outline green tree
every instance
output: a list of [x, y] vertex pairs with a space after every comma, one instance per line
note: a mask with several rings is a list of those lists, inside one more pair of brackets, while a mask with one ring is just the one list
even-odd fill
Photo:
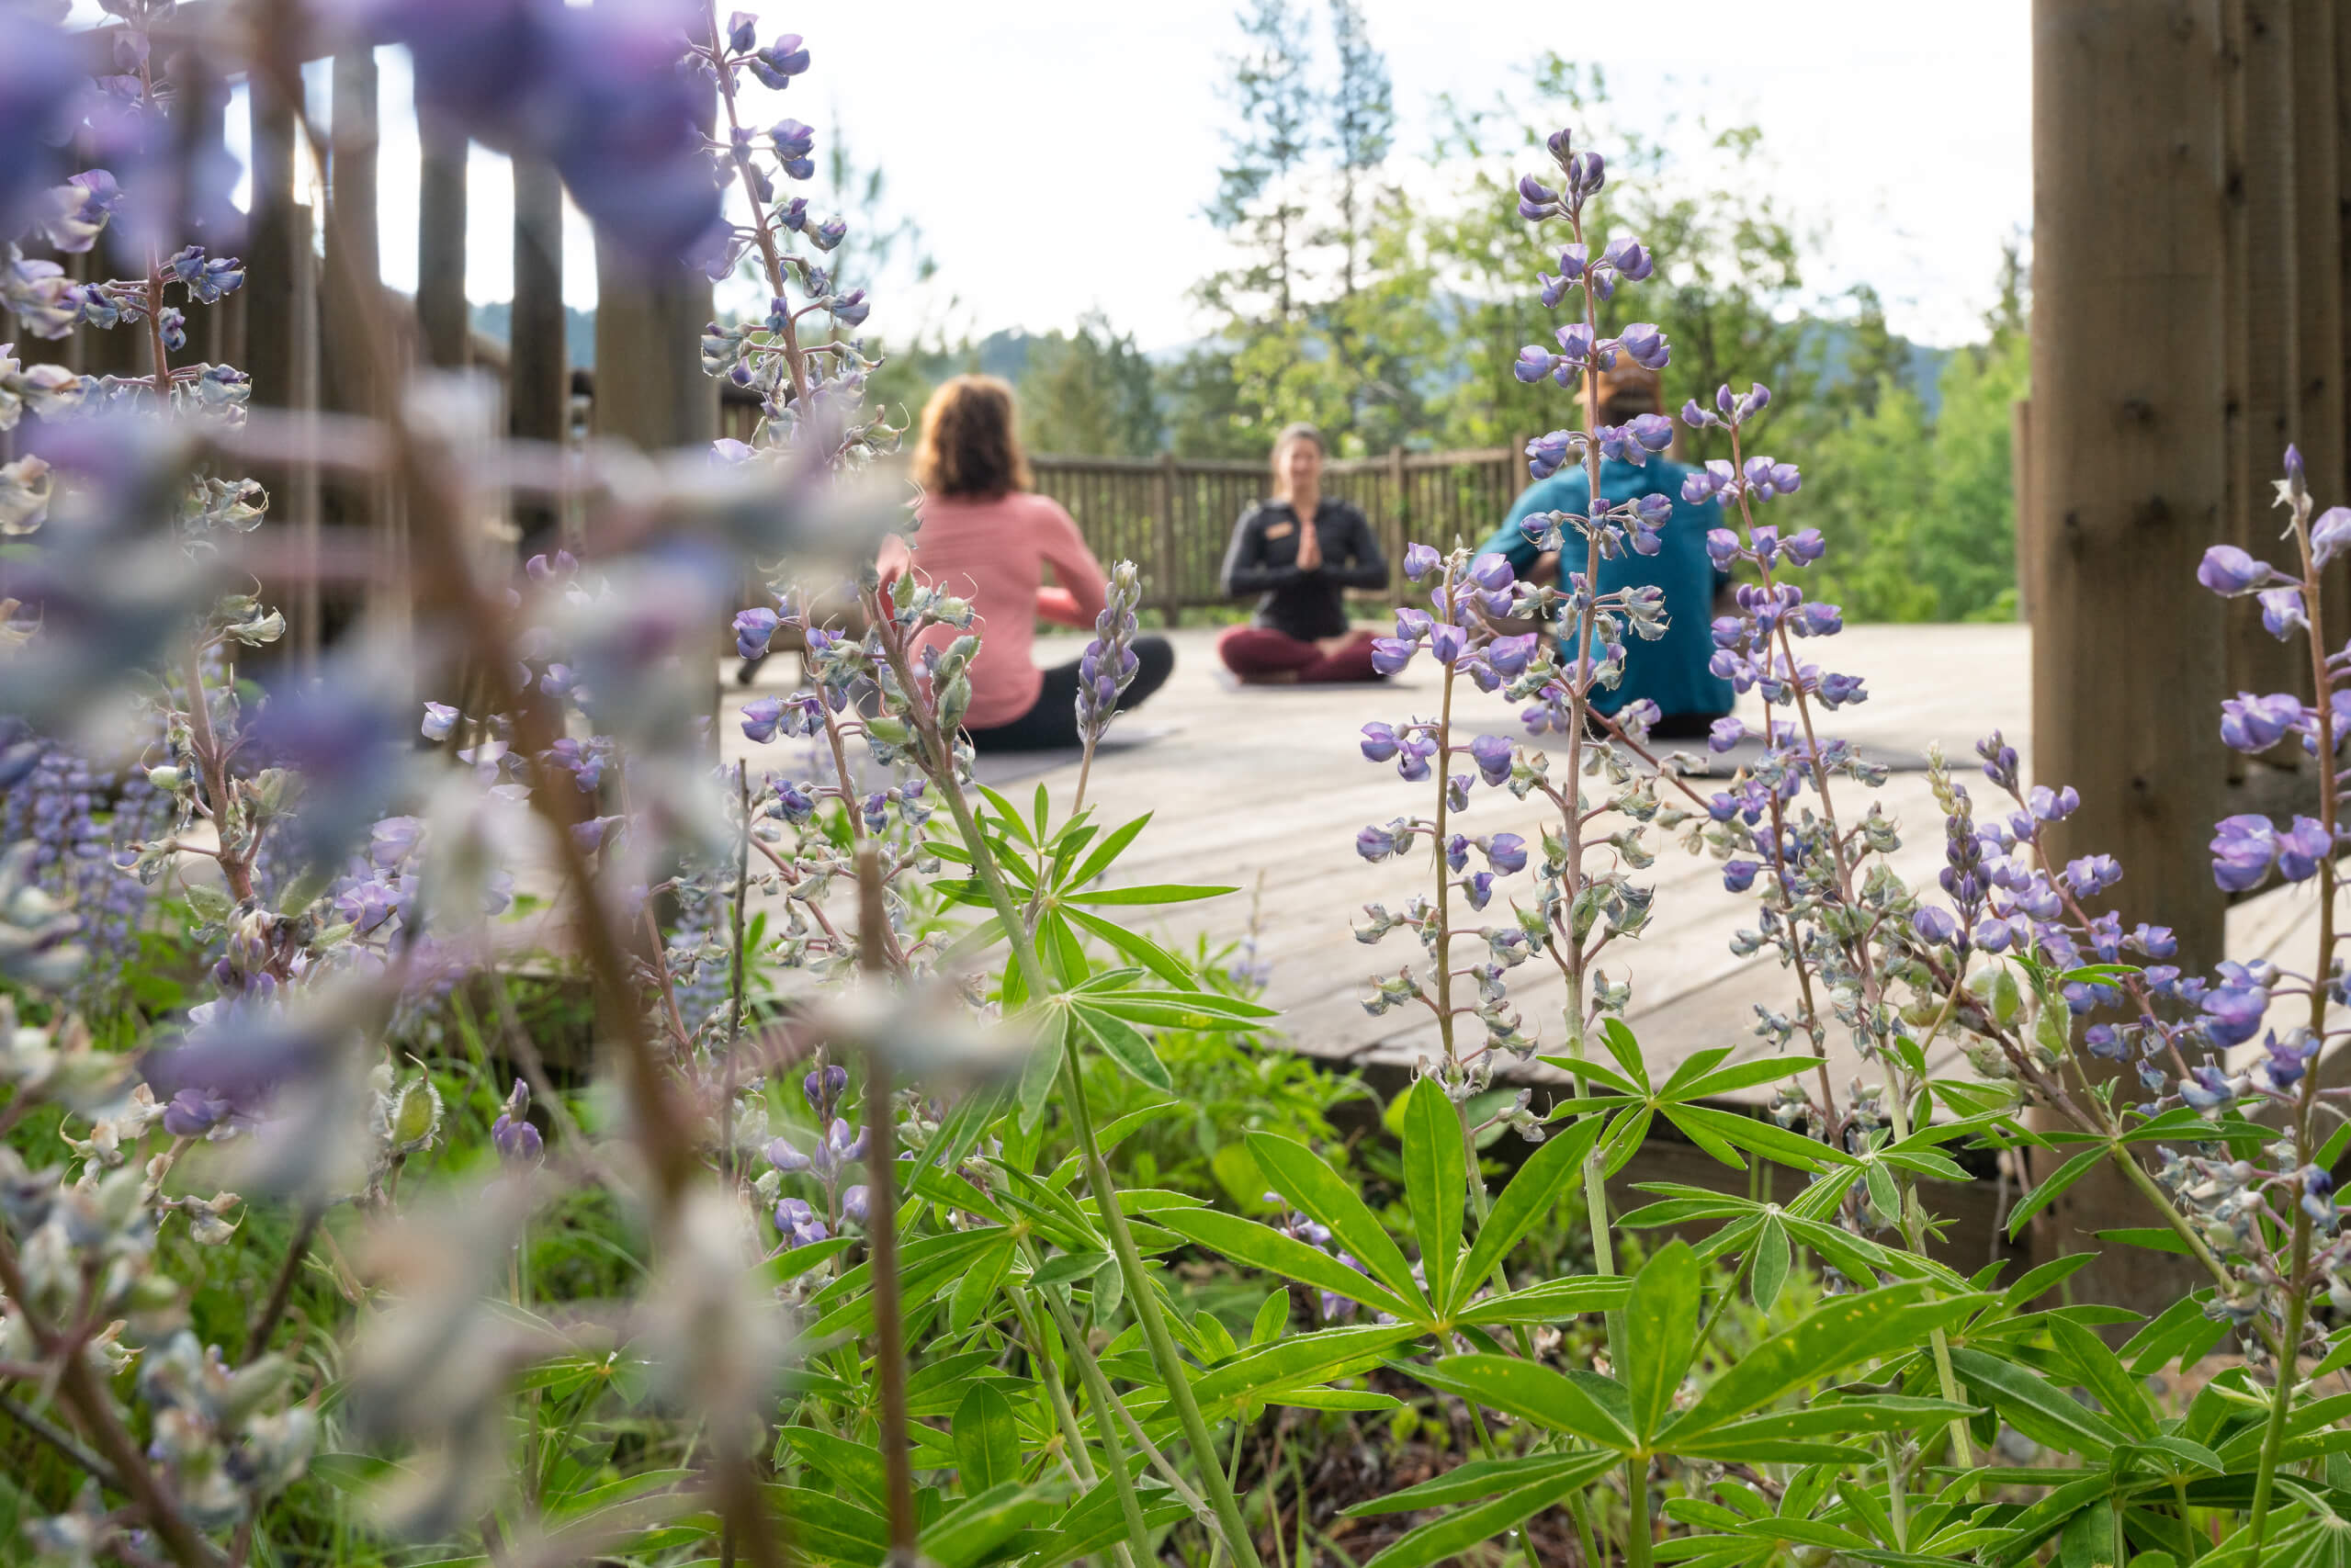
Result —
[[1118, 333], [1098, 310], [1082, 318], [1075, 333], [1056, 332], [1030, 341], [1028, 365], [1018, 384], [1026, 445], [1034, 451], [1083, 455], [1147, 456], [1159, 449], [1161, 428], [1153, 368], [1130, 334]]

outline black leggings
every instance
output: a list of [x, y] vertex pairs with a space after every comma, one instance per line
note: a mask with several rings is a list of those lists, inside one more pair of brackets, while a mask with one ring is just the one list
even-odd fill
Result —
[[[966, 730], [977, 751], [1030, 751], [1076, 749], [1083, 745], [1076, 716], [1079, 664], [1076, 660], [1045, 670], [1039, 696], [1027, 713], [1002, 726]], [[1116, 710], [1123, 713], [1137, 706], [1163, 685], [1173, 669], [1174, 654], [1171, 643], [1159, 636], [1140, 636], [1131, 644], [1138, 663], [1136, 675], [1118, 699]]]

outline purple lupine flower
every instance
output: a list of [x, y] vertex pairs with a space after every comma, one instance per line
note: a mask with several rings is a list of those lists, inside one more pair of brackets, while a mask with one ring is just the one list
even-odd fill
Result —
[[2278, 852], [2276, 829], [2266, 817], [2255, 814], [2241, 814], [2220, 819], [2210, 845], [2216, 884], [2226, 891], [2246, 892], [2263, 881]]
[[161, 1121], [166, 1132], [175, 1137], [193, 1138], [202, 1136], [232, 1114], [232, 1101], [212, 1095], [196, 1087], [178, 1089], [164, 1107]]
[[2070, 785], [2056, 790], [2045, 785], [2035, 785], [2029, 793], [2027, 799], [2031, 817], [2039, 821], [2051, 822], [2063, 820], [2079, 809], [2080, 798], [2077, 791]]
[[830, 1064], [810, 1070], [804, 1077], [803, 1088], [804, 1096], [815, 1114], [822, 1121], [831, 1118], [842, 1096], [847, 1089], [850, 1075], [845, 1067], [836, 1064]]
[[1825, 637], [1836, 635], [1843, 629], [1841, 607], [1837, 604], [1820, 602], [1809, 602], [1801, 605], [1789, 624], [1792, 630], [1799, 637]]
[[1624, 352], [1637, 363], [1650, 369], [1663, 369], [1670, 363], [1670, 349], [1664, 334], [1656, 323], [1637, 322], [1625, 326], [1616, 341]]
[[1483, 910], [1490, 900], [1494, 878], [1493, 874], [1486, 872], [1477, 872], [1463, 879], [1459, 885], [1473, 909]]
[[1735, 894], [1744, 894], [1749, 890], [1762, 867], [1760, 863], [1745, 859], [1733, 859], [1724, 863], [1723, 876], [1725, 890]]
[[1960, 932], [1959, 923], [1950, 912], [1938, 906], [1927, 905], [1919, 908], [1912, 917], [1912, 928], [1919, 940], [1929, 945], [1948, 945], [1957, 942]]
[[1759, 502], [1795, 492], [1801, 488], [1801, 475], [1796, 464], [1777, 462], [1767, 456], [1747, 458], [1741, 472], [1750, 491]]
[[1483, 848], [1489, 863], [1498, 874], [1511, 874], [1523, 869], [1528, 860], [1528, 852], [1523, 838], [1507, 832], [1493, 835], [1484, 842]]
[[785, 1136], [777, 1135], [770, 1140], [763, 1152], [770, 1165], [779, 1171], [788, 1174], [809, 1170], [813, 1165], [811, 1158], [800, 1151], [793, 1142]]
[[1580, 439], [1573, 433], [1562, 429], [1532, 439], [1524, 449], [1524, 455], [1528, 457], [1531, 475], [1537, 479], [1549, 479], [1564, 466]]
[[1441, 566], [1442, 558], [1433, 547], [1420, 543], [1407, 544], [1404, 553], [1403, 569], [1407, 580], [1417, 582]]
[[543, 1136], [530, 1122], [507, 1112], [502, 1112], [493, 1122], [491, 1134], [492, 1143], [503, 1160], [509, 1165], [529, 1165], [537, 1163], [544, 1156]]
[[1727, 752], [1747, 737], [1748, 731], [1743, 721], [1734, 716], [1713, 720], [1710, 728], [1707, 743], [1710, 750], [1718, 753]]
[[437, 742], [447, 739], [454, 731], [455, 726], [461, 716], [459, 710], [454, 706], [428, 701], [424, 705], [424, 717], [421, 727], [423, 738]]
[[764, 743], [774, 739], [784, 718], [786, 706], [784, 699], [771, 696], [754, 699], [740, 709], [742, 731], [746, 738], [756, 743]]
[[1472, 841], [1464, 835], [1456, 832], [1445, 841], [1442, 851], [1444, 860], [1449, 869], [1457, 873], [1465, 869]]
[[2205, 992], [2199, 1002], [2207, 1033], [2221, 1047], [2233, 1046], [2250, 1041], [2261, 1027], [2270, 998], [2266, 987], [2250, 985], [2216, 987]]
[[1373, 639], [1371, 646], [1371, 663], [1377, 673], [1384, 676], [1396, 674], [1408, 665], [1416, 650], [1416, 643], [1401, 638], [1384, 637]]
[[1818, 528], [1805, 528], [1782, 542], [1782, 551], [1792, 563], [1797, 566], [1807, 566], [1820, 558], [1825, 552], [1825, 543]]
[[1489, 592], [1499, 592], [1509, 588], [1515, 581], [1515, 573], [1508, 558], [1498, 552], [1486, 552], [1474, 558], [1467, 567], [1467, 579], [1480, 589]]
[[733, 617], [732, 625], [739, 656], [745, 660], [759, 659], [767, 653], [771, 641], [780, 624], [776, 612], [762, 607], [742, 610]]
[[1362, 731], [1361, 750], [1366, 760], [1375, 762], [1385, 762], [1395, 757], [1399, 748], [1396, 732], [1390, 725], [1376, 722], [1364, 725]]
[[845, 1220], [862, 1225], [868, 1224], [870, 1199], [869, 1189], [865, 1184], [858, 1183], [844, 1188], [841, 1195], [841, 1213]]
[[1513, 746], [1507, 738], [1492, 735], [1479, 735], [1470, 743], [1469, 751], [1486, 783], [1492, 786], [1500, 786], [1509, 781], [1512, 769]]
[[1429, 637], [1430, 652], [1439, 661], [1449, 665], [1456, 662], [1465, 650], [1467, 634], [1462, 627], [1449, 623], [1436, 623], [1431, 626]]
[[1514, 680], [1529, 667], [1540, 647], [1539, 634], [1528, 633], [1495, 638], [1485, 649], [1485, 658], [1496, 673], [1507, 680]]
[[1561, 211], [1558, 193], [1530, 175], [1525, 175], [1518, 182], [1519, 211], [1522, 219], [1532, 222], [1540, 221]]
[[2276, 638], [2284, 641], [2294, 628], [2309, 626], [2300, 588], [2297, 585], [2261, 590], [2256, 596], [2261, 608], [2263, 626]]
[[1822, 676], [1817, 690], [1823, 703], [1831, 709], [1867, 701], [1862, 677], [1832, 672]]
[[2244, 752], [2259, 752], [2270, 749], [2302, 722], [2306, 709], [2297, 695], [2282, 693], [2263, 696], [2243, 692], [2236, 697], [2223, 702], [2221, 732], [2224, 744]]
[[2228, 545], [2217, 545], [2208, 548], [2198, 570], [2198, 581], [2212, 592], [2226, 596], [2238, 596], [2256, 590], [2276, 576], [2273, 568], [2241, 548]]
[[2119, 882], [2122, 875], [2121, 868], [2112, 856], [2104, 854], [2083, 856], [2067, 863], [2065, 874], [2067, 886], [2080, 897], [2093, 896]]
[[2128, 941], [2131, 946], [2151, 957], [2161, 959], [2174, 956], [2177, 951], [2176, 938], [2170, 928], [2152, 925], [2142, 922], [2134, 930]]
[[1654, 261], [1639, 240], [1631, 236], [1619, 235], [1611, 237], [1603, 250], [1602, 260], [1627, 281], [1644, 281], [1654, 272]]
[[1561, 356], [1549, 352], [1539, 345], [1530, 344], [1521, 348], [1512, 367], [1514, 377], [1522, 383], [1532, 384], [1549, 377], [1561, 361]]
[[1987, 953], [1997, 953], [2005, 951], [2015, 938], [2015, 930], [2008, 920], [1987, 916], [1970, 931], [1971, 944]]
[[2279, 873], [2289, 882], [2306, 881], [2315, 874], [2319, 865], [2329, 859], [2334, 846], [2324, 824], [2317, 819], [2297, 815], [2288, 831], [2276, 835], [2277, 861]]
[[2181, 1080], [2179, 1089], [2182, 1100], [2188, 1105], [2201, 1112], [2210, 1112], [2224, 1108], [2234, 1100], [2237, 1091], [2227, 1077], [2211, 1066], [2200, 1065], [2191, 1068], [2188, 1076]]
[[784, 1198], [777, 1203], [774, 1215], [776, 1227], [793, 1247], [804, 1247], [829, 1239], [827, 1227], [806, 1201], [797, 1198]]
[[1367, 861], [1376, 863], [1385, 860], [1396, 852], [1396, 847], [1394, 833], [1375, 826], [1367, 826], [1358, 832], [1356, 842], [1357, 852]]
[[2351, 547], [2351, 508], [2339, 506], [2330, 508], [2317, 516], [2311, 525], [2311, 540], [2314, 565], [2324, 567], [2338, 554]]

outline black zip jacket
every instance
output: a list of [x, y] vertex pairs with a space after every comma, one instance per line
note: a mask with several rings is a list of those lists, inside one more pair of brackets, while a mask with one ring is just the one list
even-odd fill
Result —
[[1343, 635], [1349, 628], [1342, 594], [1347, 588], [1383, 589], [1389, 583], [1389, 569], [1375, 536], [1361, 512], [1344, 500], [1323, 498], [1313, 519], [1323, 563], [1314, 570], [1301, 571], [1296, 564], [1300, 543], [1299, 518], [1286, 500], [1258, 502], [1238, 521], [1222, 569], [1223, 590], [1232, 598], [1260, 592], [1252, 624], [1305, 641]]

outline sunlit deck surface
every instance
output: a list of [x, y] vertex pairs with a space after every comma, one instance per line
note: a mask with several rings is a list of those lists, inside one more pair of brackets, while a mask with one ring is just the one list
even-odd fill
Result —
[[[1408, 862], [1364, 863], [1352, 846], [1359, 828], [1429, 808], [1429, 791], [1362, 759], [1355, 742], [1363, 722], [1433, 716], [1439, 697], [1437, 669], [1422, 660], [1386, 687], [1231, 688], [1217, 678], [1213, 629], [1182, 629], [1170, 683], [1121, 725], [1159, 738], [1095, 758], [1088, 796], [1108, 824], [1150, 810], [1153, 821], [1112, 873], [1112, 883], [1190, 882], [1236, 886], [1233, 895], [1147, 914], [1141, 927], [1187, 953], [1197, 934], [1235, 942], [1253, 930], [1290, 1048], [1339, 1064], [1405, 1067], [1437, 1050], [1435, 1025], [1425, 1007], [1368, 1015], [1366, 976], [1419, 957], [1408, 932], [1366, 947], [1351, 930], [1368, 902], [1396, 907], [1428, 885], [1424, 848]], [[1785, 1008], [1794, 1001], [1794, 978], [1769, 955], [1743, 959], [1731, 953], [1732, 933], [1754, 920], [1755, 898], [1724, 891], [1717, 861], [1689, 854], [1654, 830], [1656, 915], [1642, 939], [1611, 946], [1599, 967], [1634, 985], [1628, 1018], [1657, 1077], [1691, 1052], [1727, 1044], [1740, 1059], [1766, 1050], [1753, 1032], [1758, 1002]], [[1834, 643], [1834, 668], [1865, 676], [1870, 700], [1830, 716], [1836, 732], [1864, 747], [1921, 758], [1938, 740], [1980, 801], [1990, 788], [1975, 767], [1974, 740], [1997, 727], [2024, 752], [2029, 777], [2029, 628], [2015, 625], [1855, 626]], [[1895, 866], [1916, 884], [1930, 885], [1942, 855], [1940, 818], [1923, 767], [1893, 774], [1877, 797], [1904, 829]], [[2232, 955], [2248, 957], [2289, 941], [2311, 903], [2289, 890], [2239, 904], [2229, 919]], [[1555, 968], [1533, 961], [1511, 972], [1512, 996], [1528, 1032], [1554, 1050], [1561, 1046], [1564, 984]], [[1466, 832], [1516, 831], [1536, 844], [1546, 805], [1479, 786], [1463, 825]], [[1463, 682], [1454, 696], [1458, 733], [1523, 735], [1509, 704]], [[1065, 810], [1078, 778], [1074, 762], [991, 771], [1023, 808], [1040, 780]], [[1839, 815], [1849, 820], [1867, 807], [1863, 791], [1840, 779]], [[1041, 660], [1074, 657], [1078, 643], [1041, 637]], [[1839, 1094], [1861, 1066], [1849, 1055], [1831, 1064]], [[765, 680], [793, 679], [792, 660], [776, 659]], [[1760, 702], [1749, 695], [1740, 716], [1759, 723]], [[1561, 1076], [1537, 1065], [1525, 1081], [1550, 1082]], [[744, 745], [730, 723], [730, 755]], [[1472, 1019], [1464, 1044], [1483, 1038]]]

